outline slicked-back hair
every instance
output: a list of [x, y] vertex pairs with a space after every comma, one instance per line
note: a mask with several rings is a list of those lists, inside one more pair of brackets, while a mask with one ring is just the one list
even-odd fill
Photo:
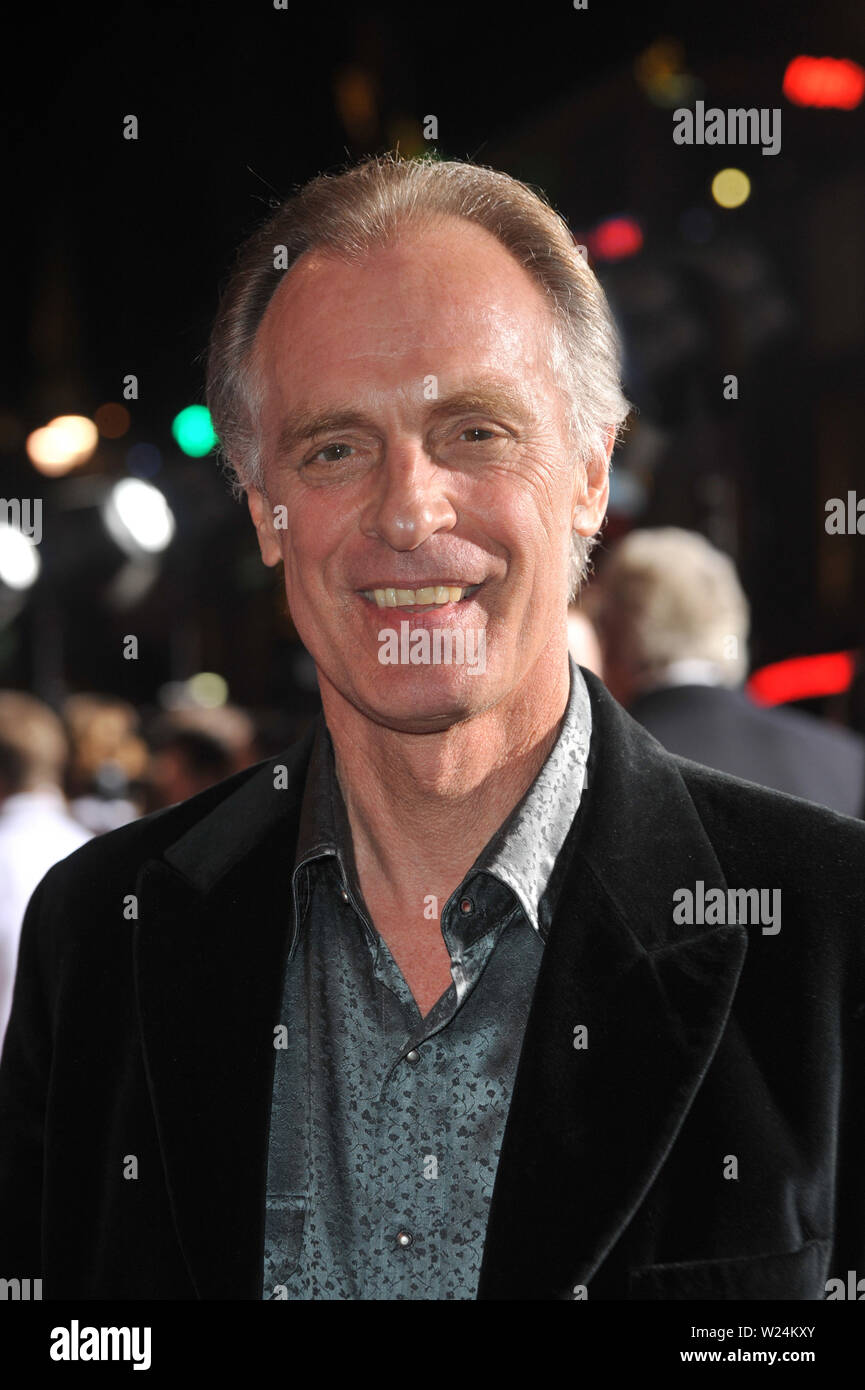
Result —
[[[252, 486], [266, 495], [259, 432], [263, 388], [254, 353], [257, 332], [278, 285], [300, 257], [313, 249], [349, 264], [394, 241], [405, 231], [426, 229], [449, 217], [460, 218], [486, 229], [512, 254], [545, 294], [551, 312], [547, 364], [564, 395], [569, 444], [580, 467], [606, 454], [611, 430], [616, 438], [631, 408], [620, 387], [620, 342], [603, 290], [577, 248], [565, 221], [539, 192], [508, 174], [468, 162], [402, 158], [389, 152], [335, 173], [318, 175], [279, 205], [241, 248], [219, 304], [208, 352], [207, 401], [236, 497]], [[584, 577], [596, 538], [572, 534], [568, 595], [572, 599]]]

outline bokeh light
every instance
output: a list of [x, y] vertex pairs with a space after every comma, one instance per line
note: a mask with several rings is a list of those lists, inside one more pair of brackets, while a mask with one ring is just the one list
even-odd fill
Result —
[[126, 466], [129, 473], [145, 479], [155, 476], [161, 470], [163, 459], [160, 451], [154, 444], [141, 440], [130, 447], [126, 455]]
[[164, 550], [170, 542], [175, 532], [174, 517], [164, 495], [153, 485], [135, 478], [127, 478], [118, 482], [111, 490], [103, 511], [107, 529], [119, 546], [129, 555], [134, 557], [143, 553], [154, 553]]
[[99, 435], [97, 428], [93, 421], [83, 416], [69, 415], [56, 418], [47, 425], [34, 431], [28, 436], [26, 446], [28, 456], [36, 469], [47, 476], [60, 476], [83, 464], [91, 457], [97, 447]]
[[23, 590], [30, 587], [39, 575], [41, 563], [37, 548], [33, 541], [16, 528], [5, 523], [0, 523], [0, 580], [8, 587], [15, 590]]
[[196, 704], [204, 708], [218, 708], [226, 703], [228, 696], [228, 686], [224, 677], [214, 672], [200, 672], [188, 679], [187, 686], [189, 695]]
[[750, 196], [751, 186], [748, 176], [741, 170], [734, 168], [726, 168], [719, 171], [713, 178], [711, 188], [713, 198], [718, 205], [727, 209], [734, 209], [744, 204]]
[[633, 218], [621, 216], [607, 219], [599, 224], [587, 237], [587, 244], [592, 256], [601, 261], [612, 261], [625, 259], [637, 253], [643, 247], [643, 234], [639, 225]]
[[865, 68], [851, 60], [826, 57], [819, 58], [801, 55], [789, 62], [783, 81], [783, 93], [793, 104], [818, 108], [855, 109], [865, 96]]
[[203, 405], [192, 405], [180, 411], [172, 423], [172, 433], [182, 452], [192, 457], [202, 457], [211, 451], [218, 441], [214, 431], [209, 410]]
[[109, 402], [100, 406], [94, 413], [94, 420], [100, 433], [104, 438], [113, 439], [122, 437], [128, 430], [130, 426], [130, 413], [121, 403]]

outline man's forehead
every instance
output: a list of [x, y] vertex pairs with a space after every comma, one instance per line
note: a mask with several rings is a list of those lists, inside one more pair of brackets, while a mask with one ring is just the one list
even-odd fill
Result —
[[363, 341], [364, 350], [394, 351], [393, 344], [367, 341], [385, 334], [405, 348], [425, 332], [431, 340], [459, 328], [461, 332], [533, 335], [548, 309], [543, 290], [491, 233], [473, 224], [450, 217], [444, 226], [414, 231], [370, 251], [358, 261], [349, 261], [318, 248], [305, 253], [286, 273], [268, 305], [258, 333], [258, 345], [281, 348], [296, 335], [299, 324], [318, 341], [327, 336], [351, 333]]

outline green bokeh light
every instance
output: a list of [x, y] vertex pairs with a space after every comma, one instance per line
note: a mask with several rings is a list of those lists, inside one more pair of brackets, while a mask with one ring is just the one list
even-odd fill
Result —
[[192, 405], [180, 411], [174, 419], [172, 425], [172, 433], [182, 452], [192, 457], [202, 457], [211, 451], [218, 441], [212, 425], [210, 413], [204, 405]]

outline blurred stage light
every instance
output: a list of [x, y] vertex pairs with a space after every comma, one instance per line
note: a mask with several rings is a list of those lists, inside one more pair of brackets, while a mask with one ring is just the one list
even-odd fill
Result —
[[182, 451], [190, 457], [203, 457], [212, 450], [217, 441], [208, 409], [202, 405], [192, 405], [180, 411], [172, 423], [172, 433]]
[[865, 69], [850, 59], [817, 58], [801, 55], [791, 61], [786, 70], [783, 81], [783, 93], [792, 103], [803, 106], [852, 110], [860, 104], [865, 94]]
[[352, 65], [338, 69], [333, 78], [333, 94], [336, 107], [346, 132], [357, 144], [364, 144], [374, 140], [378, 122], [376, 84], [371, 74], [359, 67]]
[[715, 218], [708, 209], [697, 207], [686, 210], [681, 216], [679, 225], [683, 237], [689, 242], [700, 245], [710, 241], [715, 232]]
[[114, 485], [103, 507], [103, 515], [106, 526], [113, 539], [131, 557], [159, 552], [167, 547], [175, 532], [174, 517], [163, 494], [153, 485], [135, 478], [126, 478]]
[[217, 708], [222, 706], [226, 703], [228, 696], [228, 685], [223, 676], [213, 672], [200, 672], [190, 678], [186, 683], [189, 696], [197, 706], [205, 708]]
[[751, 186], [749, 178], [743, 171], [733, 168], [727, 168], [718, 172], [713, 178], [711, 188], [713, 198], [718, 205], [727, 209], [734, 209], [744, 204], [750, 196]]
[[37, 548], [33, 541], [16, 528], [5, 523], [0, 523], [0, 580], [8, 587], [15, 590], [23, 590], [29, 588], [38, 577], [41, 567], [41, 562]]
[[843, 693], [849, 689], [855, 674], [856, 651], [842, 651], [787, 659], [761, 668], [753, 673], [746, 683], [746, 690], [759, 705], [772, 706], [788, 702]]
[[56, 418], [47, 425], [32, 432], [27, 438], [26, 447], [29, 458], [38, 471], [48, 476], [60, 476], [83, 464], [91, 457], [97, 446], [99, 437], [97, 428], [93, 421], [83, 416], [71, 415]]
[[689, 104], [702, 86], [693, 75], [685, 71], [685, 50], [679, 39], [663, 38], [656, 41], [635, 59], [634, 70], [636, 81], [651, 101], [656, 105], [668, 108]]
[[162, 454], [155, 445], [142, 441], [131, 446], [126, 455], [126, 465], [128, 472], [138, 477], [146, 479], [155, 476], [159, 471], [162, 465]]
[[128, 430], [131, 422], [129, 412], [123, 405], [113, 402], [109, 402], [100, 406], [94, 413], [94, 420], [101, 435], [106, 438], [113, 439], [122, 437]]
[[624, 259], [637, 253], [643, 247], [643, 236], [641, 228], [635, 220], [628, 217], [617, 217], [604, 220], [587, 236], [586, 241], [590, 252], [595, 259], [602, 261], [611, 261]]

